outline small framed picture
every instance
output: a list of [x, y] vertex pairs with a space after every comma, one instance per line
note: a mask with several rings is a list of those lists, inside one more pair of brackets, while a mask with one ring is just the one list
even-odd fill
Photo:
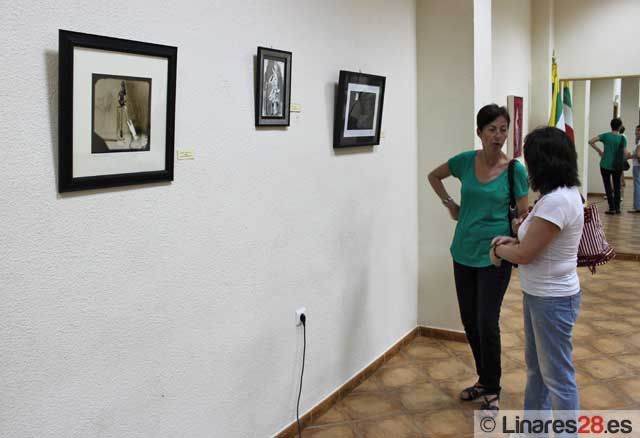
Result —
[[292, 53], [290, 52], [262, 47], [258, 47], [256, 73], [255, 116], [255, 126], [290, 126], [290, 121], [291, 67]]
[[340, 71], [339, 81], [334, 116], [334, 148], [360, 146], [378, 145], [380, 141], [381, 123], [382, 119], [385, 85], [386, 77], [354, 72]]
[[521, 156], [523, 152], [523, 97], [510, 95], [507, 98], [507, 107], [511, 120], [508, 136], [507, 145], [507, 154], [509, 158], [517, 158]]
[[177, 48], [168, 46], [60, 30], [59, 37], [59, 192], [65, 192], [173, 180], [173, 168]]

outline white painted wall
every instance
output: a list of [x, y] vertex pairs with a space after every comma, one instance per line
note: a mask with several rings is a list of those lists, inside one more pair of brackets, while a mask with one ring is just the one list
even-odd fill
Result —
[[[611, 130], [610, 123], [613, 113], [613, 100], [612, 102], [614, 79], [599, 79], [591, 81], [590, 102], [589, 135], [590, 139], [600, 134]], [[588, 153], [589, 161], [588, 193], [605, 193], [599, 166], [600, 158], [596, 151], [590, 148]], [[598, 143], [598, 147], [602, 150], [602, 143]]]
[[[419, 302], [418, 321], [421, 325], [458, 330], [462, 330], [458, 309], [453, 278], [452, 262], [449, 249], [455, 225], [426, 179], [429, 172], [455, 154], [473, 148], [475, 132], [474, 91], [474, 0], [417, 0], [418, 110], [419, 145], [418, 150], [419, 223]], [[444, 181], [450, 194], [459, 201], [459, 184], [453, 177]]]
[[[0, 310], [0, 374], [0, 437], [265, 437], [293, 422], [302, 351], [302, 331], [294, 326], [294, 310], [303, 304], [309, 310], [307, 359], [301, 413], [315, 405], [416, 326], [417, 246], [416, 18], [414, 1], [352, 0], [300, 2], [290, 0], [161, 2], [3, 2], [0, 42], [2, 145], [4, 159], [0, 161], [0, 250], [3, 305]], [[57, 29], [61, 28], [179, 46], [176, 127], [176, 148], [195, 148], [196, 160], [176, 162], [175, 182], [61, 196], [56, 193], [57, 135]], [[383, 126], [386, 135], [381, 146], [337, 155], [332, 148], [334, 90], [340, 69], [360, 70], [387, 76]], [[259, 44], [293, 51], [292, 101], [303, 105], [288, 130], [256, 130], [253, 126], [253, 57]], [[447, 146], [470, 147], [472, 131], [465, 120], [465, 142], [448, 133]], [[452, 120], [461, 117], [460, 109], [450, 102]], [[433, 111], [442, 113], [441, 99], [433, 99]], [[472, 83], [472, 67], [464, 73]], [[437, 150], [444, 141], [430, 143]]]
[[550, 110], [551, 88], [551, 66], [554, 43], [554, 0], [536, 0], [531, 3], [531, 29], [532, 33], [531, 58], [531, 111], [529, 115], [529, 126], [534, 127], [548, 124]]
[[640, 28], [637, 21], [640, 16], [640, 2], [636, 0], [556, 0], [555, 5], [555, 49], [559, 60], [558, 69], [561, 78], [579, 78], [612, 77], [635, 75], [640, 74]]
[[[630, 77], [626, 78], [622, 78], [621, 85], [621, 110], [620, 115], [626, 128], [625, 135], [627, 139], [627, 150], [632, 152], [635, 142], [635, 128], [639, 123], [638, 119], [639, 107], [638, 96], [640, 92], [639, 85], [639, 81], [638, 77]], [[624, 172], [626, 177], [632, 177], [632, 169], [627, 170], [629, 171]]]
[[589, 138], [590, 96], [591, 81], [576, 81], [572, 83], [572, 98], [574, 122], [574, 126], [575, 144], [578, 157], [578, 166], [579, 176], [582, 184], [581, 189], [582, 196], [587, 199], [589, 183], [589, 157], [590, 147], [588, 143]]
[[[493, 70], [492, 53], [492, 0], [473, 0], [473, 13], [474, 17], [473, 22], [474, 32], [473, 36], [474, 48], [474, 125], [475, 123], [475, 114], [484, 106], [493, 102], [492, 87], [493, 78], [492, 77]], [[474, 136], [474, 148], [479, 149], [483, 148], [479, 136]]]
[[529, 111], [531, 107], [530, 91], [531, 79], [531, 0], [519, 1], [515, 2], [511, 0], [492, 0], [492, 74], [493, 102], [506, 106], [508, 95], [522, 96], [524, 104], [523, 125], [523, 134], [529, 133]]

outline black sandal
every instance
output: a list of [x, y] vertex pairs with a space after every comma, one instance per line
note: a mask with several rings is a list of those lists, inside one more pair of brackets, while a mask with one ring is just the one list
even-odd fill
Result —
[[472, 386], [462, 390], [459, 397], [463, 401], [472, 401], [482, 396], [486, 393], [486, 389], [483, 386], [476, 383]]
[[493, 412], [497, 414], [499, 410], [499, 405], [491, 404], [500, 400], [500, 396], [496, 394], [489, 394], [483, 396], [483, 401], [481, 405], [481, 409], [484, 411]]

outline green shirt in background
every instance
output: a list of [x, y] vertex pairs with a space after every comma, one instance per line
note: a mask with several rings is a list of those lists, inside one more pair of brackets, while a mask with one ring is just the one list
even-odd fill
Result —
[[621, 171], [624, 159], [624, 150], [627, 145], [626, 138], [622, 135], [608, 132], [599, 135], [598, 138], [604, 145], [604, 150], [600, 162], [600, 167], [607, 170], [614, 171]]
[[[491, 265], [489, 254], [492, 238], [501, 235], [509, 235], [508, 209], [509, 199], [508, 168], [500, 175], [487, 183], [481, 183], [477, 180], [475, 172], [475, 159], [478, 151], [473, 150], [461, 153], [448, 160], [448, 166], [452, 174], [462, 182], [459, 217], [450, 249], [452, 257], [457, 263], [471, 267], [486, 267]], [[518, 161], [514, 169], [514, 192], [516, 200], [528, 194], [528, 177], [525, 167]]]

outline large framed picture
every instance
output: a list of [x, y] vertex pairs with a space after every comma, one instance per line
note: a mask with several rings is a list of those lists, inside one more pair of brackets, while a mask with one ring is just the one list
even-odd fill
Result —
[[381, 126], [386, 78], [381, 76], [347, 71], [340, 71], [334, 116], [334, 148], [359, 146], [378, 145], [380, 141]]
[[262, 47], [258, 47], [256, 73], [255, 114], [255, 126], [290, 126], [291, 68], [292, 56], [291, 52]]
[[168, 46], [61, 30], [59, 34], [59, 170], [58, 191], [63, 192], [173, 180], [173, 167], [177, 48]]
[[517, 158], [521, 156], [523, 152], [523, 97], [509, 95], [507, 98], [507, 107], [511, 120], [507, 142], [507, 154], [509, 158]]

